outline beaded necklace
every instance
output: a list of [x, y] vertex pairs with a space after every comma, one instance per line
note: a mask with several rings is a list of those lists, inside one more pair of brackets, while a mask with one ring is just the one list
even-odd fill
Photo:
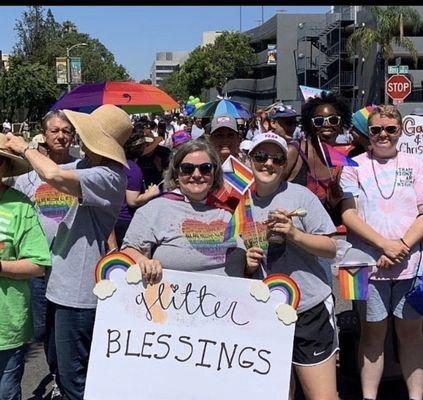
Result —
[[385, 196], [380, 188], [375, 169], [374, 164], [373, 150], [372, 152], [371, 150], [371, 163], [374, 177], [378, 190], [383, 199], [388, 200], [392, 198], [394, 194], [396, 186], [398, 173], [397, 174], [398, 164], [398, 153], [397, 151], [396, 157], [395, 176], [393, 187], [391, 192], [389, 196]]

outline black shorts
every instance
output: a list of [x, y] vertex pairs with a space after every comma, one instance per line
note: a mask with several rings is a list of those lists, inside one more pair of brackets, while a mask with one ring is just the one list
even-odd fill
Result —
[[310, 366], [322, 363], [328, 359], [339, 349], [338, 344], [338, 340], [335, 322], [334, 298], [330, 295], [327, 299], [310, 309], [298, 315], [295, 331], [293, 353], [293, 365]]

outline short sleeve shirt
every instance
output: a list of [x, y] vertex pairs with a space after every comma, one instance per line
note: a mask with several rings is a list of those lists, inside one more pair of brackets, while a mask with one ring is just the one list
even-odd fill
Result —
[[[419, 158], [411, 154], [399, 152], [396, 158], [385, 160], [374, 158], [373, 165], [368, 151], [353, 158], [359, 165], [355, 167], [348, 166], [343, 169], [340, 182], [345, 198], [352, 197], [357, 197], [358, 203], [358, 215], [362, 219], [376, 231], [386, 238], [396, 240], [402, 237], [415, 220], [418, 214], [418, 205], [423, 205], [423, 164]], [[419, 260], [419, 245], [412, 247], [410, 258], [388, 269], [379, 269], [371, 275], [371, 279], [408, 279], [414, 277]], [[352, 232], [348, 232], [348, 240], [353, 246], [362, 250], [376, 260], [381, 256], [380, 250], [370, 245]]]
[[[38, 265], [45, 267], [51, 267], [51, 259], [48, 244], [38, 218], [29, 199], [21, 193], [9, 187], [4, 193], [0, 201], [0, 258], [4, 261], [13, 261], [23, 259], [28, 259]], [[32, 336], [32, 325], [30, 305], [30, 295], [28, 279], [12, 279], [5, 277], [0, 277], [0, 351], [16, 348], [29, 341]]]
[[331, 286], [325, 270], [319, 262], [318, 258], [286, 240], [283, 244], [269, 244], [266, 238], [266, 227], [264, 223], [268, 218], [269, 211], [280, 209], [291, 211], [300, 207], [307, 210], [307, 215], [303, 217], [293, 217], [293, 223], [299, 229], [307, 233], [325, 235], [335, 233], [336, 229], [331, 219], [318, 198], [307, 188], [300, 185], [284, 181], [277, 192], [267, 197], [259, 197], [253, 193], [251, 207], [252, 217], [245, 230], [243, 236], [246, 247], [261, 247], [265, 252], [265, 257], [263, 268], [267, 274], [284, 273], [296, 281], [301, 293], [301, 297], [298, 312], [303, 312], [317, 305], [329, 296], [331, 292]]

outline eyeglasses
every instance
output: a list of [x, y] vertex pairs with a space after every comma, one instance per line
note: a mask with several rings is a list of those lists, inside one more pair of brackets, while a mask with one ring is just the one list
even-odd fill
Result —
[[56, 135], [60, 132], [61, 132], [66, 136], [73, 137], [74, 135], [74, 131], [73, 131], [66, 129], [52, 128], [54, 129], [47, 129], [47, 131], [55, 135]]
[[374, 136], [380, 135], [384, 130], [387, 134], [392, 135], [396, 135], [398, 134], [400, 130], [400, 126], [392, 125], [383, 126], [381, 125], [371, 125], [373, 126], [369, 126], [369, 133]]
[[216, 165], [211, 163], [203, 163], [199, 164], [187, 163], [181, 163], [179, 167], [179, 170], [181, 174], [188, 175], [192, 175], [197, 167], [201, 175], [210, 175], [216, 167]]
[[272, 160], [275, 165], [282, 165], [286, 162], [286, 158], [285, 154], [281, 153], [278, 153], [274, 155], [271, 155], [263, 151], [258, 151], [254, 153], [251, 156], [254, 162], [263, 164], [267, 162], [269, 159], [273, 159]]
[[324, 116], [319, 116], [311, 118], [311, 120], [314, 126], [318, 128], [318, 127], [322, 127], [325, 123], [326, 124], [330, 126], [339, 126], [341, 121], [341, 117], [337, 115], [329, 115], [331, 116], [322, 117]]

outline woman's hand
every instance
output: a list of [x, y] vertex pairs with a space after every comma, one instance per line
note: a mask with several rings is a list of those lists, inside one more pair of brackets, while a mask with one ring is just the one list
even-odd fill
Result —
[[391, 261], [395, 263], [399, 263], [403, 261], [406, 256], [408, 256], [410, 249], [399, 240], [392, 240], [386, 239], [382, 244], [381, 249], [384, 255], [388, 257]]
[[250, 275], [254, 273], [260, 265], [264, 257], [264, 250], [258, 247], [252, 247], [247, 250], [246, 255], [247, 269], [245, 274]]
[[379, 259], [377, 260], [376, 264], [377, 268], [386, 269], [388, 269], [395, 265], [395, 261], [394, 263], [390, 258], [385, 255], [381, 255]]
[[153, 198], [158, 196], [159, 194], [160, 196], [160, 190], [159, 186], [155, 184], [151, 184], [147, 189], [146, 192], [148, 193], [148, 197]]
[[25, 150], [28, 146], [28, 142], [22, 137], [18, 136], [16, 136], [12, 133], [8, 133], [6, 136], [7, 141], [5, 145], [7, 149], [12, 151], [17, 154], [22, 155], [24, 154]]
[[274, 212], [271, 220], [266, 221], [267, 228], [272, 231], [282, 234], [286, 235], [287, 238], [292, 241], [294, 240], [296, 229], [292, 221], [292, 217], [288, 216], [289, 212], [283, 209], [278, 209]]
[[152, 285], [160, 281], [162, 277], [162, 266], [160, 261], [155, 259], [145, 259], [137, 261], [140, 267], [143, 281], [147, 283]]

